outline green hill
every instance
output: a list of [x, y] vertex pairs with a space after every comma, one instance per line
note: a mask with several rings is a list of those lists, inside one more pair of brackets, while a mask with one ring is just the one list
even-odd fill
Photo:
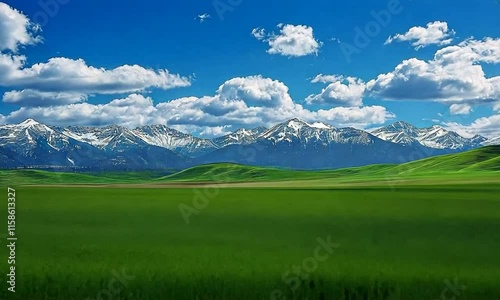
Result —
[[17, 170], [0, 170], [0, 185], [6, 185], [47, 184], [102, 184], [125, 183], [136, 183], [149, 182], [154, 179], [161, 177], [171, 172], [155, 171], [133, 172], [114, 172], [92, 173], [78, 173], [60, 172], [44, 171], [42, 170], [21, 169]]
[[248, 182], [271, 181], [312, 180], [338, 180], [345, 181], [386, 179], [390, 180], [403, 178], [426, 177], [438, 176], [443, 177], [452, 177], [484, 175], [492, 175], [497, 176], [500, 171], [500, 146], [489, 146], [457, 154], [438, 156], [398, 165], [372, 165], [360, 167], [334, 170], [308, 171], [291, 170], [249, 166], [227, 163], [210, 164], [197, 166], [169, 175], [167, 171], [149, 172], [119, 172], [97, 173], [66, 173], [35, 170], [0, 170], [0, 184], [14, 184], [18, 185], [31, 184], [106, 184], [123, 183], [210, 182]]
[[171, 175], [160, 178], [157, 180], [178, 181], [203, 182], [215, 181], [220, 182], [251, 181], [260, 181], [265, 180], [274, 181], [279, 180], [300, 179], [311, 176], [322, 177], [317, 172], [313, 172], [289, 170], [261, 167], [257, 167], [228, 163], [220, 163], [216, 164], [210, 164], [193, 167]]
[[457, 175], [472, 172], [493, 172], [500, 171], [500, 146], [489, 146], [461, 153], [433, 157], [398, 165], [372, 165], [360, 167], [334, 170], [312, 171], [302, 171], [255, 167], [227, 163], [203, 165], [187, 169], [178, 173], [160, 178], [159, 180], [172, 181], [207, 182], [211, 181], [222, 182], [255, 181], [307, 180], [314, 179], [343, 178], [341, 179], [376, 178], [391, 177], [395, 176], [404, 177], [439, 175]]
[[500, 171], [500, 146], [489, 146], [461, 153], [455, 154], [432, 157], [400, 165], [406, 169], [403, 173], [432, 173], [455, 172], [478, 171]]

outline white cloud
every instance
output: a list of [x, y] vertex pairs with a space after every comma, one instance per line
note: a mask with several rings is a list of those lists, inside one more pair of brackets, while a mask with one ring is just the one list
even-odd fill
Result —
[[278, 27], [280, 30], [279, 34], [266, 34], [264, 29], [258, 28], [252, 29], [252, 35], [259, 40], [261, 40], [268, 43], [270, 48], [266, 51], [270, 54], [277, 54], [285, 56], [299, 57], [318, 53], [319, 49], [322, 45], [322, 43], [316, 40], [313, 33], [313, 28], [305, 25], [289, 25], [279, 24]]
[[261, 28], [254, 28], [251, 33], [253, 36], [259, 40], [261, 40], [265, 38], [266, 36], [265, 29]]
[[5, 103], [15, 104], [25, 106], [45, 106], [67, 104], [82, 102], [87, 100], [87, 95], [85, 94], [70, 92], [43, 92], [35, 90], [27, 89], [26, 90], [16, 91], [11, 91], [4, 93], [2, 101]]
[[345, 77], [338, 75], [326, 75], [320, 74], [311, 81], [312, 83], [319, 82], [325, 83], [330, 81], [330, 83], [327, 87], [322, 89], [321, 93], [315, 95], [311, 95], [306, 98], [306, 103], [311, 104], [329, 104], [339, 106], [361, 106], [366, 85], [361, 79], [353, 77]]
[[453, 115], [468, 115], [472, 111], [472, 107], [468, 104], [454, 104], [450, 106], [450, 113]]
[[107, 125], [114, 124], [132, 127], [150, 124], [165, 124], [165, 119], [158, 115], [151, 98], [136, 94], [132, 94], [127, 97], [122, 99], [117, 99], [105, 104], [96, 104], [83, 103], [44, 107], [25, 107], [13, 112], [7, 116], [7, 122], [12, 123], [21, 121], [27, 118], [32, 118], [49, 124], [60, 125]]
[[162, 69], [158, 70], [147, 69], [137, 65], [125, 65], [112, 69], [99, 68], [87, 65], [83, 59], [75, 60], [61, 57], [49, 59], [47, 63], [39, 63], [29, 67], [24, 67], [24, 57], [13, 57], [9, 58], [4, 56], [0, 63], [0, 76], [0, 85], [27, 88], [50, 92], [69, 92], [110, 94], [142, 91], [148, 88], [168, 89], [178, 87], [185, 87], [190, 85], [190, 80]]
[[499, 112], [500, 112], [500, 101], [495, 103], [494, 102], [493, 109], [494, 111]]
[[19, 46], [30, 45], [35, 44], [41, 41], [41, 37], [36, 35], [39, 28], [29, 20], [30, 19], [17, 10], [4, 3], [0, 2], [0, 51], [9, 50], [15, 53], [18, 51]]
[[217, 92], [222, 101], [241, 100], [247, 105], [252, 106], [279, 107], [284, 107], [291, 108], [294, 104], [292, 99], [289, 94], [288, 87], [280, 81], [264, 78], [261, 75], [257, 76], [241, 77], [230, 79], [220, 86]]
[[211, 137], [216, 137], [226, 135], [230, 133], [231, 133], [231, 131], [226, 129], [230, 126], [217, 126], [215, 127], [206, 127], [201, 130], [200, 135], [200, 136]]
[[195, 19], [195, 20], [199, 20], [200, 23], [202, 23], [206, 20], [212, 17], [209, 14], [205, 13], [204, 14], [198, 15]]
[[482, 40], [469, 39], [457, 45], [451, 46], [438, 50], [432, 60], [425, 61], [414, 58], [403, 61], [392, 72], [380, 75], [375, 79], [368, 82], [367, 87], [371, 96], [394, 100], [424, 100], [458, 102], [488, 102], [500, 98], [500, 77], [487, 78], [480, 63], [500, 63], [500, 39], [486, 38]]
[[341, 79], [344, 76], [338, 75], [330, 75], [318, 74], [318, 75], [314, 77], [311, 81], [311, 83], [330, 83], [335, 82]]
[[320, 110], [314, 114], [317, 120], [328, 122], [338, 126], [346, 126], [360, 128], [362, 129], [377, 124], [383, 124], [388, 120], [396, 117], [395, 115], [387, 111], [385, 107], [379, 106], [366, 106], [364, 107], [337, 107], [327, 110]]
[[[48, 105], [84, 101], [90, 94], [108, 94], [141, 92], [151, 88], [166, 89], [189, 86], [191, 83], [189, 78], [174, 74], [165, 69], [154, 70], [135, 65], [123, 65], [112, 69], [90, 66], [82, 59], [73, 59], [61, 57], [52, 58], [43, 63], [38, 63], [28, 66], [26, 57], [17, 53], [19, 46], [34, 44], [40, 41], [41, 37], [34, 35], [38, 29], [25, 15], [5, 4], [0, 2], [0, 50], [10, 50], [10, 52], [0, 52], [0, 87], [13, 88], [22, 91], [12, 91], [4, 94], [4, 103], [17, 103], [25, 105]], [[34, 98], [36, 94], [42, 99], [37, 104]]]
[[410, 44], [415, 47], [416, 50], [433, 44], [440, 45], [447, 45], [451, 43], [455, 34], [454, 30], [449, 30], [447, 22], [434, 21], [429, 23], [424, 27], [416, 26], [409, 29], [409, 31], [404, 34], [397, 34], [394, 36], [390, 37], [386, 40], [385, 44], [389, 44], [395, 41], [414, 41]]
[[488, 117], [484, 117], [477, 119], [469, 125], [465, 125], [454, 122], [445, 123], [447, 129], [455, 131], [460, 134], [464, 136], [469, 137], [473, 136], [477, 134], [490, 138], [500, 137], [500, 114], [496, 114]]
[[7, 122], [12, 123], [21, 121], [27, 118], [31, 118], [51, 124], [94, 125], [102, 125], [115, 124], [132, 127], [149, 124], [166, 124], [173, 127], [186, 126], [190, 128], [197, 128], [195, 132], [206, 135], [231, 131], [232, 129], [244, 127], [269, 126], [296, 117], [312, 122], [319, 121], [328, 122], [335, 126], [350, 126], [360, 128], [383, 123], [395, 116], [380, 106], [354, 107], [338, 107], [313, 111], [293, 102], [288, 92], [288, 87], [279, 81], [259, 76], [232, 78], [221, 85], [214, 96], [180, 98], [167, 102], [162, 102], [154, 105], [152, 99], [136, 94], [104, 104], [97, 104], [81, 103], [47, 107], [24, 107], [6, 116]]

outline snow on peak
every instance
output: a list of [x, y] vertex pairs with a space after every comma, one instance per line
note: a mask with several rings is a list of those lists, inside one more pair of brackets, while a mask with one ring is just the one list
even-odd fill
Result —
[[372, 134], [383, 140], [389, 141], [394, 143], [407, 144], [412, 144], [417, 143], [431, 148], [442, 149], [460, 149], [473, 148], [477, 146], [479, 142], [484, 140], [480, 137], [469, 139], [461, 136], [455, 132], [449, 131], [438, 125], [434, 125], [427, 128], [418, 128], [405, 122], [399, 121], [390, 125], [373, 131]]
[[27, 119], [21, 123], [18, 124], [18, 125], [26, 127], [34, 126], [36, 125], [40, 125], [40, 123], [39, 123], [33, 119], [29, 118], [30, 119]]

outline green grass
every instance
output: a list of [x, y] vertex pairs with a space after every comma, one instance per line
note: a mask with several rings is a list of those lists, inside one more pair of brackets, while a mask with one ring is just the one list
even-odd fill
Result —
[[29, 169], [21, 169], [19, 170], [0, 170], [0, 185], [46, 185], [75, 184], [106, 184], [129, 183], [135, 183], [150, 182], [150, 181], [170, 173], [169, 171], [155, 171], [133, 172], [110, 172], [88, 173], [79, 173], [57, 172]]
[[[396, 185], [395, 189], [380, 187], [329, 189], [224, 189], [210, 188], [178, 189], [23, 187], [17, 188], [17, 294], [6, 293], [6, 279], [1, 282], [0, 299], [63, 300], [96, 298], [99, 291], [107, 290], [113, 278], [112, 271], [125, 269], [126, 273], [135, 277], [124, 286], [116, 283], [112, 299], [269, 299], [272, 291], [279, 288], [288, 299], [440, 299], [446, 280], [457, 281], [466, 288], [457, 299], [500, 299], [500, 197], [500, 186], [491, 184], [447, 185], [436, 183], [432, 186], [410, 186]], [[328, 237], [341, 245], [301, 282], [294, 295], [282, 278], [283, 274], [313, 255], [318, 243], [315, 239]], [[204, 193], [209, 204], [190, 218], [190, 225], [186, 224], [179, 210], [179, 204], [193, 205], [193, 197]], [[0, 259], [0, 270], [7, 270], [6, 259]], [[1, 220], [6, 220], [5, 205], [0, 207]], [[3, 245], [0, 249], [0, 257], [7, 257], [7, 249]], [[449, 300], [454, 294], [447, 294]]]

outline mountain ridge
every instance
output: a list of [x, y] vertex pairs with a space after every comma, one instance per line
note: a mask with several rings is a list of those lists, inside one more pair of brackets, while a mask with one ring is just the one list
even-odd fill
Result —
[[[102, 127], [82, 126], [51, 126], [29, 119], [18, 124], [0, 125], [0, 168], [7, 168], [45, 166], [51, 166], [98, 169], [146, 169], [186, 167], [207, 163], [220, 162], [231, 162], [262, 166], [270, 166], [303, 169], [319, 169], [358, 166], [374, 163], [400, 163], [434, 155], [458, 152], [477, 148], [488, 143], [489, 139], [479, 136], [467, 138], [436, 125], [426, 128], [418, 128], [408, 123], [400, 121], [370, 132], [353, 128], [338, 128], [322, 122], [308, 122], [294, 118], [269, 128], [261, 127], [249, 129], [241, 128], [229, 134], [211, 139], [204, 139], [161, 125], [150, 125], [137, 127], [133, 129], [116, 125], [110, 125]], [[493, 143], [498, 139], [492, 139]]]

